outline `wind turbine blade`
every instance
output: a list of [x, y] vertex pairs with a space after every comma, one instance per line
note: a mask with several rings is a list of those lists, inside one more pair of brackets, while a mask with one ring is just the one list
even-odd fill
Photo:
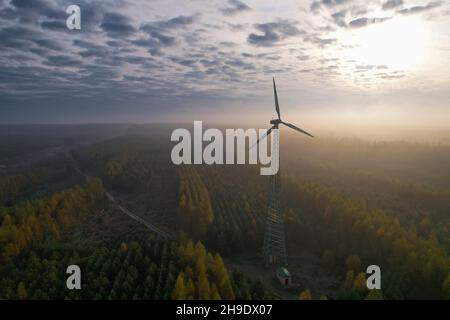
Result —
[[314, 138], [314, 136], [307, 132], [297, 127], [296, 126], [289, 123], [284, 122], [280, 122], [283, 124], [295, 130], [300, 132], [313, 138]]
[[269, 128], [267, 132], [261, 137], [258, 139], [256, 143], [252, 145], [249, 149], [250, 151], [253, 148], [257, 145], [269, 135], [270, 135], [270, 134], [274, 128], [275, 127], [270, 127], [272, 128]]
[[278, 119], [281, 119], [280, 112], [279, 103], [278, 99], [276, 86], [275, 82], [275, 78], [273, 78], [274, 93], [275, 103], [276, 111], [278, 115]]

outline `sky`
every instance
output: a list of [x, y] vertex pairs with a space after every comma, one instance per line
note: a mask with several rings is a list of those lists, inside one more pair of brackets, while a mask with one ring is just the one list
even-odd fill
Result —
[[[288, 0], [272, 1], [250, 0], [107, 0], [103, 1], [49, 0], [0, 0], [0, 123], [155, 122], [171, 122], [196, 120], [239, 123], [268, 120], [275, 115], [273, 104], [272, 77], [276, 78], [283, 117], [313, 126], [325, 123], [345, 125], [351, 122], [359, 124], [405, 124], [450, 127], [450, 1], [417, 0]], [[67, 30], [65, 9], [74, 3], [81, 8], [81, 30]]]

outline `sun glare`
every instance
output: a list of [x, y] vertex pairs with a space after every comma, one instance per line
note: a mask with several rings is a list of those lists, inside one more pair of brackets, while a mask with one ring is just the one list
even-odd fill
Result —
[[427, 38], [427, 32], [426, 27], [423, 22], [419, 19], [411, 17], [405, 17], [401, 18], [397, 18], [387, 21], [378, 23], [353, 31], [349, 34], [347, 39], [351, 48], [348, 52], [349, 57], [353, 60], [359, 63], [369, 65], [385, 65], [392, 68], [412, 69], [418, 66], [424, 60]]

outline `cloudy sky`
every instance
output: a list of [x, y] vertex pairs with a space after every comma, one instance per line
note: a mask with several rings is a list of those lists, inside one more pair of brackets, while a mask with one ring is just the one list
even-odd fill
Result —
[[[274, 115], [271, 78], [276, 76], [283, 113], [292, 117], [344, 117], [351, 119], [408, 120], [406, 116], [444, 125], [449, 123], [450, 107], [450, 1], [416, 0], [287, 0], [273, 1], [251, 0], [109, 0], [102, 1], [49, 0], [0, 0], [0, 122], [145, 122], [190, 120], [194, 119], [216, 121], [236, 118], [244, 122]], [[65, 8], [72, 3], [81, 6], [82, 30], [67, 30]]]

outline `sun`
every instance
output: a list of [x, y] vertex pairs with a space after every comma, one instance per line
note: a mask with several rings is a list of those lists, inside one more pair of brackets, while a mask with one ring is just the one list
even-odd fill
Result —
[[427, 29], [423, 21], [414, 17], [397, 17], [386, 21], [377, 23], [350, 32], [346, 37], [350, 45], [347, 53], [350, 58], [360, 64], [369, 65], [386, 66], [391, 68], [412, 69], [419, 66], [424, 60], [425, 56], [428, 37], [427, 34]]

